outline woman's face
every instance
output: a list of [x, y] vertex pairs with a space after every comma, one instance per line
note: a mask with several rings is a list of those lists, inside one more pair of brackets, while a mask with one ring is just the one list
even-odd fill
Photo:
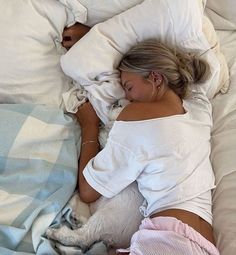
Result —
[[153, 90], [153, 86], [152, 81], [148, 79], [143, 77], [139, 74], [135, 73], [122, 71], [121, 74], [121, 84], [125, 92], [126, 96], [126, 97], [129, 101], [138, 102], [148, 102], [152, 100]]

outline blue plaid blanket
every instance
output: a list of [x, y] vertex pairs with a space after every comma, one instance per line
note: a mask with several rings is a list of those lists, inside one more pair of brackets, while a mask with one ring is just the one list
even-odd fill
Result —
[[0, 108], [0, 217], [0, 255], [25, 254], [57, 254], [50, 246], [50, 242], [43, 236], [45, 231], [65, 205], [73, 193], [76, 184], [77, 168], [77, 144], [79, 140], [80, 130], [75, 121], [69, 116], [64, 114], [61, 110], [41, 105], [28, 105], [10, 104], [6, 105], [2, 104]]

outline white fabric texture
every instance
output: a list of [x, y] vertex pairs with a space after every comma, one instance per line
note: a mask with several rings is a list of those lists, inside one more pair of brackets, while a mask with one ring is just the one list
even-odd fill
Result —
[[[96, 24], [104, 21], [118, 14], [123, 12], [128, 9], [144, 1], [145, 0], [128, 0], [130, 1], [124, 0], [108, 0], [110, 1], [104, 0], [98, 0], [100, 1], [92, 0], [79, 0], [79, 1], [87, 10], [87, 18], [85, 24], [89, 26], [92, 26]], [[66, 0], [69, 1], [71, 0]]]
[[60, 56], [66, 52], [61, 45], [63, 28], [70, 23], [69, 11], [64, 5], [54, 0], [47, 1], [41, 0], [9, 0], [11, 1], [0, 0], [0, 7], [2, 15], [0, 17], [0, 28], [1, 32], [0, 37], [0, 96], [0, 103], [28, 103], [52, 105], [56, 107], [64, 108], [62, 94], [67, 91], [73, 86], [71, 79], [64, 74], [60, 66]]
[[227, 92], [229, 88], [229, 81], [230, 83], [229, 76], [229, 72], [226, 60], [221, 50], [219, 40], [213, 25], [209, 18], [205, 15], [203, 15], [203, 31], [206, 37], [220, 64], [220, 68], [219, 81], [215, 87], [214, 85], [215, 92], [214, 96], [215, 95], [219, 92], [224, 93], [222, 94], [227, 93]]
[[[224, 31], [217, 31], [221, 42], [222, 50], [226, 57], [230, 70], [230, 79], [231, 81], [230, 88], [227, 94], [218, 96], [212, 100], [213, 112], [213, 121], [214, 123], [212, 133], [212, 149], [211, 158], [216, 180], [216, 188], [213, 194], [213, 227], [216, 239], [216, 243], [221, 255], [234, 255], [236, 250], [236, 205], [235, 201], [236, 193], [236, 135], [236, 71], [236, 32], [231, 30], [231, 25], [225, 27], [227, 23], [222, 22], [222, 16], [215, 16], [214, 23], [216, 22], [218, 25], [223, 24], [221, 25], [228, 29]], [[225, 7], [225, 3], [220, 1], [215, 1], [220, 5], [222, 5], [222, 11]], [[227, 7], [233, 6], [234, 1], [231, 1], [231, 5]]]
[[[101, 119], [106, 123], [110, 121], [109, 115], [111, 106], [116, 100], [122, 98], [124, 95], [122, 90], [119, 86], [119, 77], [116, 69], [124, 53], [132, 46], [138, 42], [150, 38], [157, 38], [165, 42], [192, 50], [196, 50], [202, 53], [208, 51], [203, 57], [209, 61], [212, 70], [212, 74], [205, 86], [208, 93], [208, 97], [212, 98], [218, 90], [218, 84], [220, 76], [220, 64], [214, 52], [208, 49], [212, 47], [203, 35], [202, 26], [202, 11], [198, 1], [192, 0], [174, 0], [169, 0], [165, 1], [161, 0], [147, 0], [108, 20], [93, 27], [88, 34], [84, 37], [67, 52], [61, 59], [61, 66], [65, 73], [81, 85], [89, 92], [92, 103]], [[66, 102], [66, 109], [70, 112], [76, 112], [80, 102], [75, 103], [76, 97], [74, 103]], [[72, 94], [76, 95], [76, 87]]]
[[76, 22], [83, 23], [84, 25], [87, 21], [87, 8], [82, 5], [78, 0], [57, 0], [59, 1], [64, 5], [65, 5], [67, 12], [68, 18], [67, 16], [68, 21], [67, 22], [67, 26], [71, 26], [72, 25]]
[[212, 100], [213, 114], [212, 147], [211, 159], [216, 179], [216, 188], [213, 194], [213, 226], [216, 243], [221, 255], [234, 255], [236, 250], [236, 244], [235, 240], [236, 232], [236, 206], [235, 202], [236, 192], [236, 135], [235, 137], [236, 129], [236, 54], [235, 50], [236, 46], [236, 18], [235, 0], [229, 0], [223, 1], [219, 0], [207, 0], [206, 12], [217, 30], [217, 34], [221, 45], [221, 49], [225, 56], [230, 70], [230, 88], [226, 95], [218, 95]]
[[[148, 216], [155, 212], [160, 211], [164, 208], [173, 208], [177, 205], [183, 203], [182, 208], [189, 211], [189, 206], [185, 209], [184, 202], [197, 197], [201, 194], [214, 188], [214, 177], [209, 157], [210, 153], [210, 130], [212, 125], [210, 104], [206, 97], [199, 93], [194, 94], [193, 99], [184, 100], [184, 106], [187, 112], [185, 114], [147, 120], [141, 121], [116, 121], [110, 132], [106, 146], [95, 158], [90, 161], [83, 172], [86, 179], [93, 188], [106, 197], [112, 197], [136, 180], [141, 193], [146, 200], [141, 210], [144, 216]], [[203, 218], [211, 222], [208, 215], [211, 215], [211, 209], [203, 215], [200, 213]], [[192, 210], [198, 214], [200, 203], [194, 208], [194, 203]]]
[[235, 5], [235, 1], [233, 0], [226, 0], [222, 1], [218, 0], [207, 0], [206, 10], [209, 17], [214, 23], [214, 25], [215, 29], [224, 30], [235, 30], [236, 28], [236, 24]]

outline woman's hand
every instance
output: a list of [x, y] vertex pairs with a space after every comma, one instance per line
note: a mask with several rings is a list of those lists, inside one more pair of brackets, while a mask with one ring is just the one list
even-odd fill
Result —
[[63, 34], [62, 33], [63, 39], [62, 44], [67, 50], [70, 48], [86, 34], [90, 29], [91, 28], [87, 26], [80, 23], [76, 23], [70, 27], [64, 29]]
[[76, 114], [76, 115], [81, 127], [81, 129], [89, 129], [94, 128], [98, 129], [99, 128], [100, 120], [95, 111], [93, 107], [90, 102], [86, 102], [80, 106]]

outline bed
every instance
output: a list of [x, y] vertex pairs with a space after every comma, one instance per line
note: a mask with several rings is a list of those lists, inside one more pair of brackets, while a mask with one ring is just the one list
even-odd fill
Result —
[[[113, 119], [119, 110], [119, 106], [115, 109], [109, 106], [116, 102], [118, 98], [122, 98], [122, 92], [117, 88], [119, 81], [116, 66], [122, 54], [135, 42], [154, 35], [175, 43], [178, 38], [174, 37], [169, 27], [162, 30], [147, 29], [143, 32], [146, 25], [140, 18], [146, 18], [143, 8], [151, 4], [153, 0], [134, 0], [130, 1], [120, 0], [107, 1], [77, 0], [0, 0], [1, 15], [0, 20], [0, 118], [0, 230], [0, 254], [58, 254], [44, 234], [49, 225], [55, 225], [70, 218], [71, 209], [68, 203], [75, 190], [80, 142], [80, 129], [73, 115], [86, 96], [91, 100], [101, 118], [109, 129]], [[204, 35], [211, 47], [205, 56], [214, 68], [210, 84], [207, 88], [213, 107], [212, 153], [211, 158], [216, 178], [216, 187], [213, 194], [213, 226], [217, 245], [222, 255], [234, 255], [236, 251], [236, 207], [235, 203], [236, 189], [236, 138], [235, 134], [236, 124], [236, 50], [236, 19], [235, 4], [233, 0], [222, 1], [218, 0], [199, 1], [195, 1], [204, 20], [203, 25]], [[61, 45], [63, 28], [72, 25], [76, 21], [93, 26], [93, 30], [68, 52]], [[93, 40], [93, 47], [89, 49], [88, 61], [73, 56], [81, 56]], [[165, 16], [160, 16], [154, 27], [160, 27], [161, 22], [165, 22]], [[154, 18], [155, 8], [147, 14]], [[166, 1], [156, 0], [155, 4], [159, 3], [164, 5]], [[175, 0], [170, 7], [174, 14]], [[105, 247], [95, 247], [96, 251]], [[184, 46], [194, 47], [192, 43]], [[105, 140], [105, 131], [101, 139]], [[99, 254], [106, 254], [101, 249]], [[137, 18], [139, 25], [134, 23]], [[205, 45], [203, 39], [201, 48]], [[102, 52], [105, 48], [107, 53]]]

